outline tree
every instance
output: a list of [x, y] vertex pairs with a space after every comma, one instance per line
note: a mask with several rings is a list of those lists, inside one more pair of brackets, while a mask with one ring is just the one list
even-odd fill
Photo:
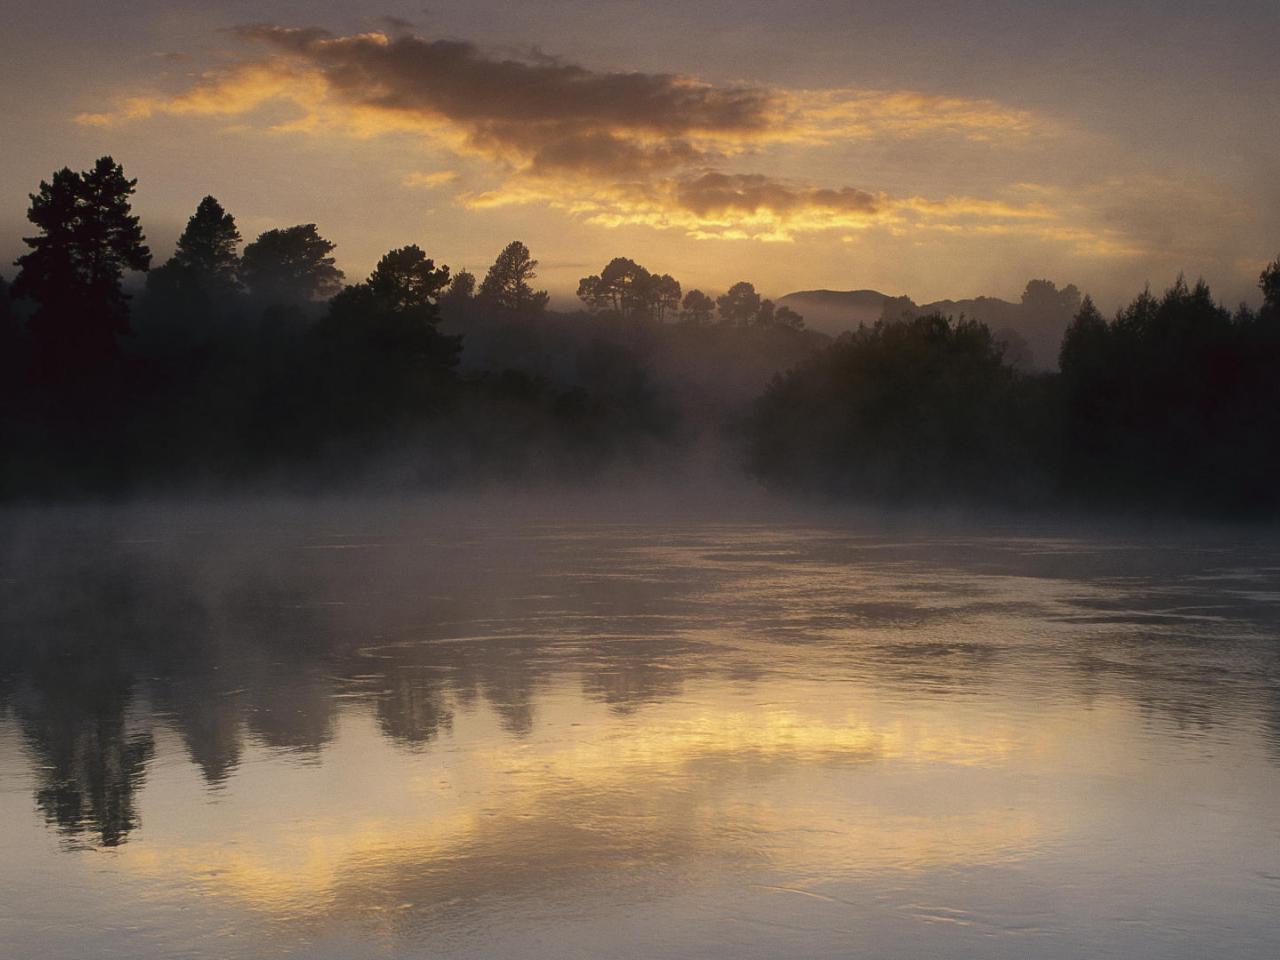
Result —
[[386, 253], [365, 282], [346, 287], [330, 301], [328, 314], [318, 323], [315, 335], [325, 357], [331, 387], [340, 384], [340, 417], [356, 426], [405, 416], [439, 401], [442, 390], [451, 383], [460, 348], [460, 337], [442, 335], [437, 328], [440, 317], [437, 300], [449, 282], [449, 268], [435, 265], [418, 246], [410, 245]]
[[920, 315], [920, 308], [909, 296], [888, 297], [883, 303], [879, 320], [886, 322], [892, 322], [907, 319], [912, 319]]
[[593, 311], [609, 311], [622, 316], [632, 316], [647, 307], [651, 293], [652, 277], [648, 270], [629, 258], [618, 257], [611, 260], [602, 270], [600, 274], [581, 278], [577, 292], [579, 297]]
[[783, 327], [798, 330], [804, 329], [804, 320], [801, 314], [787, 306], [783, 305], [776, 308], [773, 317], [773, 321], [775, 326]]
[[761, 303], [761, 298], [751, 283], [743, 281], [735, 284], [724, 294], [715, 300], [722, 323], [740, 326], [748, 325], [757, 316]]
[[755, 403], [747, 424], [751, 469], [767, 482], [785, 488], [819, 487], [835, 492], [895, 497], [976, 494], [1012, 485], [1031, 463], [1034, 435], [1021, 420], [1027, 405], [1021, 402], [1022, 382], [1005, 362], [989, 330], [980, 323], [932, 315], [859, 327], [776, 379]]
[[340, 289], [345, 274], [335, 266], [335, 260], [330, 254], [336, 245], [319, 235], [315, 223], [266, 231], [245, 248], [241, 264], [241, 277], [255, 296], [274, 302], [299, 303], [331, 296]]
[[1264, 296], [1264, 308], [1271, 312], [1280, 313], [1280, 256], [1264, 269], [1259, 278], [1259, 286]]
[[[1022, 363], [1025, 369], [1052, 368], [1054, 358], [1059, 354], [1066, 329], [1081, 306], [1081, 292], [1072, 283], [1059, 290], [1054, 282], [1044, 279], [1033, 279], [1028, 282], [1021, 297], [1020, 307], [1013, 316], [1003, 316], [999, 310], [983, 309], [979, 311], [988, 322], [1016, 330], [1025, 343], [1028, 355]], [[979, 298], [974, 308], [983, 303], [983, 298]], [[999, 306], [998, 301], [992, 301], [991, 307]]]
[[773, 301], [768, 299], [762, 300], [754, 318], [751, 321], [754, 325], [762, 327], [768, 327], [774, 325], [776, 307]]
[[467, 322], [474, 316], [477, 302], [476, 293], [476, 277], [468, 271], [462, 270], [453, 276], [448, 285], [438, 298], [438, 303], [444, 316], [449, 319]]
[[1054, 282], [1044, 279], [1033, 279], [1028, 282], [1021, 297], [1021, 305], [1034, 314], [1064, 314], [1069, 318], [1081, 307], [1081, 295], [1079, 289], [1072, 283], [1059, 290]]
[[202, 329], [207, 333], [207, 322], [217, 308], [226, 308], [241, 289], [239, 246], [241, 239], [233, 217], [211, 196], [206, 196], [189, 219], [172, 258], [148, 274], [140, 327], [144, 337], [162, 330], [169, 336], [181, 329], [190, 334]]
[[1106, 352], [1109, 332], [1108, 324], [1096, 307], [1090, 296], [1085, 296], [1063, 339], [1058, 363], [1065, 378], [1072, 379], [1080, 376]]
[[1276, 442], [1278, 399], [1274, 372], [1280, 349], [1272, 326], [1244, 310], [1234, 316], [1217, 304], [1203, 281], [1190, 287], [1182, 276], [1159, 297], [1146, 288], [1107, 323], [1087, 297], [1064, 337], [1060, 359], [1066, 484], [1077, 493], [1179, 502], [1215, 512], [1275, 501], [1272, 478], [1280, 457]]
[[651, 285], [652, 291], [652, 302], [655, 319], [660, 323], [664, 322], [668, 312], [674, 314], [680, 309], [682, 292], [680, 283], [668, 274], [652, 277]]
[[442, 302], [455, 303], [465, 303], [474, 298], [476, 290], [476, 280], [475, 275], [463, 269], [454, 275], [442, 297]]
[[684, 297], [682, 302], [681, 317], [682, 322], [698, 325], [704, 325], [710, 323], [715, 309], [715, 302], [700, 289], [692, 289]]
[[13, 386], [11, 379], [18, 369], [17, 356], [21, 339], [12, 308], [8, 282], [0, 275], [0, 377], [5, 377], [5, 382], [0, 383], [0, 395]]
[[370, 291], [391, 309], [401, 310], [432, 305], [449, 282], [449, 269], [445, 266], [437, 267], [416, 244], [392, 250], [383, 256], [367, 281]]
[[3, 337], [3, 343], [8, 343], [13, 319], [9, 289], [9, 285], [4, 277], [0, 274], [0, 337]]
[[152, 256], [129, 200], [136, 188], [136, 180], [129, 180], [110, 156], [104, 156], [89, 170], [79, 174], [63, 167], [32, 196], [27, 218], [41, 230], [38, 236], [23, 238], [30, 251], [15, 262], [21, 269], [15, 280], [12, 295], [29, 297], [38, 305], [29, 322], [41, 373], [56, 380], [98, 370], [118, 355], [118, 336], [128, 333], [128, 298], [120, 285], [125, 270], [147, 271]]
[[535, 291], [529, 282], [536, 278], [537, 261], [531, 258], [528, 248], [521, 241], [513, 241], [504, 248], [488, 271], [481, 285], [478, 296], [488, 306], [516, 316], [528, 316], [540, 314], [545, 308], [549, 299], [546, 291]]
[[663, 322], [668, 314], [679, 310], [681, 302], [681, 285], [670, 274], [656, 275], [629, 258], [617, 257], [605, 265], [600, 274], [581, 278], [577, 294], [592, 312], [608, 311], [631, 319]]
[[148, 287], [154, 283], [161, 270], [177, 274], [179, 284], [207, 296], [218, 296], [237, 292], [240, 287], [239, 275], [240, 265], [238, 250], [241, 239], [233, 216], [212, 196], [205, 196], [189, 219], [174, 254], [166, 264], [148, 277]]

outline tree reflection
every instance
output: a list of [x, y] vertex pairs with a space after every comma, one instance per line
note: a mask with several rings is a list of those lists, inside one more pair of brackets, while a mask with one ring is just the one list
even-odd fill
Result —
[[[994, 693], [1008, 672], [1036, 662], [1069, 678], [1063, 689], [1086, 702], [1115, 695], [1196, 735], [1258, 709], [1271, 752], [1280, 762], [1280, 697], [1275, 672], [1256, 641], [1275, 627], [1275, 605], [1259, 600], [1232, 600], [1197, 579], [1204, 558], [1136, 565], [1132, 551], [1027, 556], [1015, 545], [987, 545], [979, 561], [974, 542], [858, 546], [858, 541], [805, 542], [813, 561], [798, 574], [741, 544], [736, 555], [714, 538], [683, 552], [666, 547], [660, 564], [642, 550], [552, 538], [481, 537], [453, 545], [441, 538], [429, 552], [411, 537], [359, 550], [292, 537], [268, 549], [202, 543], [202, 551], [126, 545], [108, 536], [78, 540], [76, 549], [7, 556], [0, 571], [0, 698], [31, 752], [36, 805], [61, 833], [106, 845], [123, 843], [140, 822], [137, 799], [162, 728], [175, 732], [206, 785], [224, 784], [254, 747], [318, 755], [335, 736], [341, 710], [364, 712], [390, 742], [422, 750], [449, 736], [459, 715], [487, 709], [510, 738], [529, 737], [553, 687], [575, 683], [580, 696], [622, 717], [680, 695], [691, 678], [712, 675], [727, 683], [762, 683], [794, 663], [917, 698]], [[1216, 602], [1213, 638], [1231, 643], [1229, 671], [1197, 620]], [[1047, 648], [1024, 638], [1048, 624], [1067, 645]], [[1086, 587], [1078, 571], [1128, 577]], [[986, 617], [1000, 621], [1000, 634], [968, 629]], [[1236, 593], [1244, 597], [1259, 575], [1243, 575]], [[999, 581], [1017, 572], [1017, 590]]]
[[34, 664], [35, 669], [17, 684], [13, 707], [27, 744], [35, 757], [35, 800], [48, 822], [70, 837], [92, 838], [106, 847], [120, 844], [139, 823], [133, 798], [155, 749], [151, 732], [136, 727], [129, 717], [134, 679], [122, 666], [108, 645], [101, 644], [82, 652], [79, 658], [56, 657]]

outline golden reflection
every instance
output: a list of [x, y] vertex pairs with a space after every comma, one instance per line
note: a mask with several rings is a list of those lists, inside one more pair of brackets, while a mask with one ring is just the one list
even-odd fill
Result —
[[[492, 893], [538, 892], [549, 887], [630, 883], [634, 872], [680, 862], [683, 874], [724, 861], [831, 876], [868, 871], [915, 871], [949, 865], [1009, 861], [1033, 852], [1058, 828], [1051, 805], [1018, 811], [990, 791], [939, 797], [928, 785], [944, 769], [982, 768], [984, 777], [1043, 758], [1046, 746], [1004, 723], [956, 714], [876, 717], [876, 711], [824, 713], [819, 688], [780, 683], [777, 705], [753, 709], [709, 704], [715, 689], [692, 690], [684, 702], [657, 704], [625, 719], [567, 699], [543, 714], [544, 740], [523, 741], [499, 735], [486, 711], [466, 713], [451, 734], [464, 743], [479, 739], [493, 749], [465, 748], [465, 762], [448, 749], [417, 756], [395, 751], [363, 714], [343, 721], [335, 749], [364, 757], [359, 792], [338, 797], [308, 784], [301, 771], [275, 771], [276, 785], [245, 785], [242, 799], [265, 793], [275, 798], [269, 808], [230, 818], [227, 833], [201, 839], [189, 823], [163, 823], [152, 813], [145, 841], [122, 850], [121, 865], [148, 880], [195, 885], [281, 919], [323, 910], [328, 916], [386, 908], [402, 902], [423, 906]], [[1035, 730], [1036, 738], [1065, 736], [1051, 727]], [[874, 784], [858, 771], [878, 764]], [[222, 803], [236, 803], [236, 781]]]

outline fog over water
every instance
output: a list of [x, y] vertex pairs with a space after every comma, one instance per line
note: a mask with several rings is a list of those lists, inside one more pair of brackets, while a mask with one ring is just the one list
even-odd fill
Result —
[[1276, 957], [1280, 943], [1280, 536], [1255, 526], [1156, 527], [1071, 519], [824, 510], [706, 486], [398, 499], [281, 500], [12, 509], [0, 515], [0, 957], [467, 957]]

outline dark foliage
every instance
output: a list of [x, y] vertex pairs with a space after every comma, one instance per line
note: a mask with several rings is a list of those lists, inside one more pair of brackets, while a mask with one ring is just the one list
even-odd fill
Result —
[[1043, 466], [1042, 440], [1034, 412], [1043, 405], [1039, 382], [1018, 376], [1005, 362], [1001, 350], [985, 325], [961, 319], [958, 323], [937, 315], [879, 322], [839, 338], [832, 346], [777, 379], [756, 403], [749, 425], [749, 461], [752, 470], [777, 489], [817, 489], [832, 493], [884, 498], [1026, 496], [1012, 481], [1017, 469], [1020, 486], [1029, 482], [1026, 472], [1031, 465]]
[[108, 157], [101, 157], [92, 169], [79, 174], [63, 167], [32, 196], [27, 218], [40, 230], [36, 236], [23, 238], [31, 250], [16, 261], [20, 269], [13, 286], [13, 296], [29, 298], [37, 305], [29, 320], [38, 373], [45, 382], [64, 383], [103, 371], [117, 356], [120, 336], [129, 332], [128, 299], [120, 284], [125, 270], [147, 270], [152, 259], [137, 218], [131, 214], [130, 198], [137, 182], [126, 179], [121, 166]]
[[1280, 457], [1280, 320], [1268, 281], [1277, 275], [1274, 263], [1260, 280], [1267, 301], [1259, 314], [1244, 308], [1233, 314], [1215, 303], [1203, 281], [1190, 288], [1181, 278], [1159, 298], [1145, 290], [1108, 323], [1087, 298], [1066, 333], [1060, 357], [1065, 439], [1064, 485], [1073, 495], [1227, 512], [1274, 506], [1278, 497], [1273, 479]]
[[540, 316], [545, 310], [549, 299], [547, 292], [534, 290], [530, 282], [536, 278], [537, 260], [532, 258], [527, 247], [521, 241], [513, 241], [504, 248], [488, 271], [476, 295], [487, 309], [507, 316], [526, 319]]
[[1255, 515], [1280, 506], [1273, 478], [1280, 455], [1280, 260], [1261, 273], [1262, 308], [1226, 311], [1202, 284], [1177, 283], [1158, 298], [1146, 290], [1109, 321], [1073, 287], [1032, 280], [1016, 310], [1041, 318], [1045, 336], [1078, 304], [1060, 347], [1060, 373], [1029, 374], [1032, 346], [1011, 331], [892, 300], [882, 320], [831, 341], [742, 281], [716, 299], [619, 256], [579, 284], [586, 310], [559, 314], [535, 286], [537, 262], [519, 240], [505, 246], [480, 284], [468, 271], [453, 274], [413, 244], [388, 252], [365, 281], [343, 287], [330, 242], [311, 224], [265, 231], [240, 254], [236, 220], [211, 196], [200, 201], [170, 259], [148, 277], [145, 293], [131, 311], [123, 275], [149, 269], [151, 256], [129, 202], [136, 186], [108, 156], [87, 172], [59, 171], [31, 197], [30, 219], [38, 228], [11, 288], [0, 279], [0, 497], [54, 497], [131, 492], [161, 487], [272, 482], [311, 489], [349, 482], [434, 483], [537, 476], [581, 478], [599, 470], [741, 441], [750, 471], [775, 489], [894, 499], [986, 499], [1009, 503], [1060, 501]]
[[[1273, 513], [1280, 504], [1274, 477], [1280, 461], [1280, 269], [1277, 260], [1259, 278], [1265, 301], [1257, 313], [1243, 306], [1233, 313], [1216, 304], [1203, 281], [1190, 288], [1181, 278], [1159, 298], [1145, 290], [1108, 322], [1086, 296], [1060, 345], [1060, 374], [1025, 375], [1011, 361], [1010, 346], [978, 322], [906, 314], [854, 332], [774, 382], [756, 404], [748, 426], [750, 467], [773, 487], [892, 498], [982, 497], [1008, 503], [1045, 500], [1131, 509], [1192, 512], [1216, 516]], [[1076, 295], [1070, 290], [1054, 294], [1059, 303]]]
[[331, 253], [335, 245], [318, 234], [315, 223], [266, 231], [245, 248], [241, 266], [241, 278], [255, 296], [267, 302], [302, 303], [330, 296], [340, 289], [343, 278], [342, 270], [337, 269]]

